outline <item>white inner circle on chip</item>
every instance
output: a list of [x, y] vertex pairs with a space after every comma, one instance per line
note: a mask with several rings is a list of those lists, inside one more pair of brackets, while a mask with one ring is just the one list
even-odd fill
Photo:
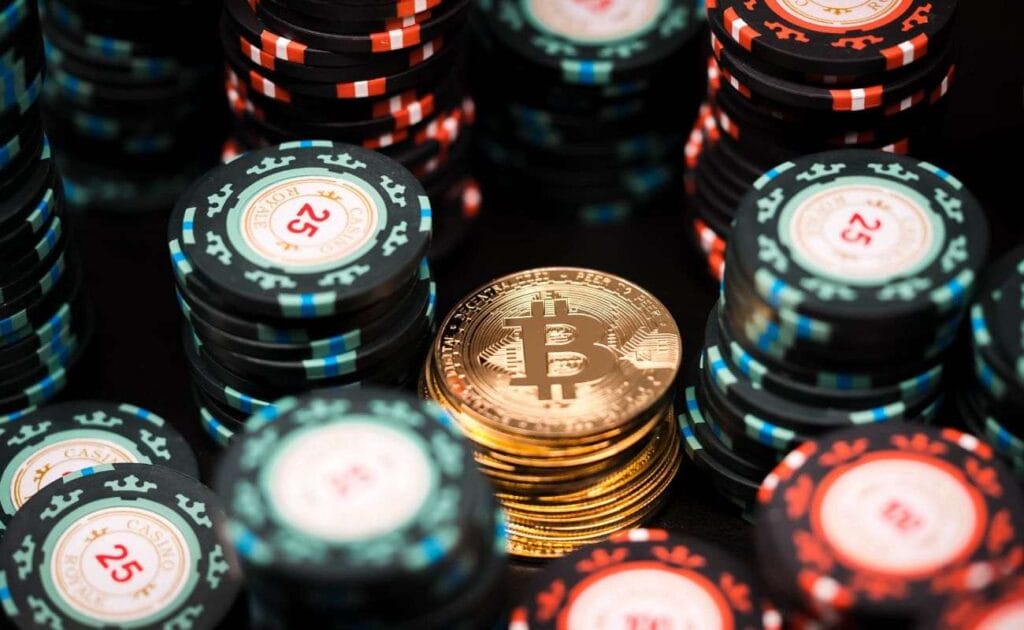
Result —
[[372, 198], [352, 180], [323, 176], [302, 176], [281, 181], [260, 190], [242, 209], [240, 221], [241, 233], [246, 245], [266, 260], [283, 267], [320, 267], [341, 261], [361, 251], [376, 235], [380, 228], [381, 212]]
[[664, 0], [526, 0], [526, 9], [540, 27], [565, 38], [581, 42], [610, 42], [627, 38], [647, 30], [661, 17], [665, 4]]
[[1024, 600], [1017, 599], [1008, 602], [985, 614], [976, 627], [976, 630], [1019, 630], [1024, 627]]
[[96, 511], [73, 522], [55, 543], [49, 569], [54, 587], [67, 604], [84, 615], [108, 623], [128, 623], [161, 613], [177, 602], [193, 571], [191, 553], [181, 532], [165, 518], [151, 511], [129, 507], [113, 507]]
[[112, 441], [93, 438], [73, 438], [44, 445], [31, 453], [17, 468], [12, 479], [10, 489], [12, 503], [15, 508], [19, 508], [42, 488], [69, 473], [76, 472], [85, 468], [105, 464], [138, 463], [137, 458], [130, 452]]
[[825, 188], [801, 200], [792, 212], [789, 222], [789, 242], [798, 256], [817, 269], [835, 277], [862, 282], [883, 282], [889, 278], [915, 270], [934, 250], [934, 232], [927, 210], [893, 187], [863, 183], [850, 183]]
[[337, 542], [349, 542], [370, 539], [400, 529], [423, 508], [433, 485], [433, 466], [422, 444], [417, 444], [406, 432], [374, 422], [347, 421], [318, 426], [291, 439], [276, 457], [269, 475], [269, 489], [271, 501], [283, 520], [296, 529], [321, 539]]
[[627, 567], [599, 576], [570, 594], [563, 627], [567, 630], [634, 630], [638, 628], [656, 628], [660, 630], [680, 630], [692, 628], [724, 628], [732, 625], [732, 620], [724, 617], [720, 602], [701, 584], [680, 573], [664, 569]]
[[890, 458], [870, 460], [845, 468], [825, 485], [818, 515], [822, 535], [844, 561], [854, 568], [892, 575], [916, 575], [929, 574], [961, 556], [976, 540], [979, 528], [988, 515], [978, 513], [978, 506], [969, 488], [949, 471], [929, 462], [895, 456]]
[[908, 6], [910, 0], [768, 0], [769, 5], [779, 14], [796, 23], [813, 28], [833, 30], [863, 29], [870, 26], [877, 27], [888, 23], [902, 15]]

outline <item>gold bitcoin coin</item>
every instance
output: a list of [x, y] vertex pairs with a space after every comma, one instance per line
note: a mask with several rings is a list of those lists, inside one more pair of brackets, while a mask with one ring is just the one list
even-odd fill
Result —
[[668, 396], [681, 363], [682, 347], [679, 331], [667, 309], [647, 291], [624, 279], [606, 273], [576, 268], [543, 268], [505, 276], [478, 289], [456, 306], [444, 321], [432, 351], [438, 386], [455, 404], [500, 433], [535, 440], [579, 440], [619, 429], [648, 414]]

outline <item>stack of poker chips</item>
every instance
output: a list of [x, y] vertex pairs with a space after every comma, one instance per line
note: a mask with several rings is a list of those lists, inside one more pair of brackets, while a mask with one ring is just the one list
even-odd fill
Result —
[[445, 412], [408, 394], [382, 389], [333, 388], [277, 402], [276, 410], [254, 415], [247, 430], [222, 456], [213, 485], [226, 504], [230, 520], [224, 533], [239, 554], [246, 572], [253, 628], [388, 628], [418, 630], [495, 627], [503, 606], [507, 565], [502, 513], [485, 478], [476, 471], [471, 451]]
[[[29, 630], [41, 628], [182, 627], [204, 630], [239, 626], [225, 620], [241, 589], [242, 576], [237, 558], [221, 538], [227, 517], [219, 497], [197, 480], [168, 467], [141, 463], [100, 464], [62, 471], [23, 505], [4, 530], [0, 576], [7, 627]], [[86, 447], [90, 452], [105, 446], [93, 443]]]
[[379, 151], [404, 165], [420, 179], [434, 206], [436, 241], [430, 254], [433, 261], [450, 252], [466, 235], [480, 209], [480, 190], [469, 169], [469, 131], [475, 115], [474, 103], [465, 93], [462, 68], [469, 0], [385, 0], [377, 2], [306, 0], [227, 0], [219, 31], [225, 59], [226, 90], [235, 125], [233, 136], [225, 150], [225, 155], [278, 143], [312, 138], [352, 144]]
[[680, 183], [677, 162], [685, 137], [687, 123], [698, 103], [696, 92], [701, 82], [698, 58], [704, 19], [701, 3], [693, 0], [577, 2], [573, 0], [489, 0], [478, 3], [475, 31], [479, 54], [474, 55], [471, 73], [480, 110], [478, 144], [487, 169], [485, 190], [518, 211], [533, 212], [548, 221], [567, 220], [589, 223], [615, 222], [677, 204]]
[[420, 382], [421, 395], [447, 409], [473, 446], [478, 467], [492, 480], [508, 518], [509, 552], [518, 558], [556, 558], [578, 547], [647, 521], [661, 506], [680, 463], [679, 441], [674, 422], [672, 394], [683, 351], [678, 329], [667, 309], [644, 289], [621, 278], [597, 271], [573, 268], [543, 268], [500, 277], [466, 296], [443, 321]]
[[879, 151], [843, 150], [812, 155], [779, 166], [762, 176], [740, 203], [725, 264], [721, 299], [709, 316], [699, 378], [685, 393], [686, 412], [679, 417], [687, 452], [726, 497], [743, 507], [749, 506], [763, 478], [781, 457], [804, 441], [850, 425], [933, 418], [940, 400], [943, 362], [965, 314], [977, 278], [987, 255], [989, 236], [984, 210], [957, 179], [932, 164]]
[[826, 3], [795, 3], [737, 0], [707, 2], [712, 54], [708, 61], [708, 115], [697, 121], [699, 132], [688, 147], [687, 189], [695, 238], [709, 257], [720, 258], [719, 252], [708, 252], [708, 244], [729, 240], [730, 227], [738, 202], [757, 178], [772, 166], [805, 154], [837, 148], [870, 148], [928, 158], [944, 111], [944, 97], [952, 83], [957, 58], [952, 33], [957, 1], [910, 0], [880, 6], [870, 2], [837, 9]]
[[46, 123], [70, 203], [74, 208], [108, 212], [166, 211], [185, 187], [203, 169], [217, 161], [222, 122], [218, 108], [210, 106], [220, 99], [216, 71], [216, 4], [200, 0], [152, 3], [120, 2], [113, 0], [41, 0], [48, 75], [44, 93]]
[[186, 321], [183, 341], [204, 427], [220, 443], [226, 443], [250, 415], [280, 397], [322, 387], [363, 382], [398, 385], [414, 381], [434, 328], [435, 288], [425, 259], [431, 232], [431, 206], [425, 191], [413, 175], [393, 160], [364, 148], [307, 140], [246, 153], [200, 177], [179, 200], [168, 226], [169, 247], [180, 305]]
[[753, 567], [713, 544], [695, 538], [678, 536], [662, 530], [636, 529], [620, 532], [603, 541], [585, 546], [565, 557], [552, 562], [535, 578], [524, 599], [512, 612], [510, 629], [551, 630], [558, 628], [743, 628], [751, 630], [776, 630], [782, 627], [782, 617], [775, 609]]
[[0, 9], [0, 54], [3, 58], [0, 80], [3, 89], [0, 98], [0, 418], [4, 422], [16, 418], [27, 409], [50, 400], [66, 387], [68, 369], [77, 362], [91, 333], [90, 312], [85, 302], [77, 254], [70, 246], [70, 227], [64, 214], [65, 198], [42, 126], [39, 97], [43, 83], [44, 58], [36, 3], [25, 0], [13, 0]]
[[968, 366], [958, 399], [960, 414], [970, 431], [988, 441], [1005, 460], [1019, 478], [1024, 478], [1024, 324], [1024, 248], [1018, 247], [1004, 256], [988, 270], [983, 287], [970, 311], [970, 358], [963, 363]]
[[[985, 442], [953, 429], [891, 422], [845, 429], [805, 443], [788, 455], [766, 478], [760, 492], [754, 534], [761, 573], [787, 619], [799, 627], [864, 628], [868, 627], [935, 628], [957, 617], [946, 606], [954, 600], [979, 612], [996, 601], [1010, 575], [1019, 574], [1021, 546], [1024, 541], [1024, 497], [1016, 481]], [[953, 627], [986, 627], [967, 607]], [[1017, 627], [1011, 615], [1003, 626], [991, 617], [992, 627]]]

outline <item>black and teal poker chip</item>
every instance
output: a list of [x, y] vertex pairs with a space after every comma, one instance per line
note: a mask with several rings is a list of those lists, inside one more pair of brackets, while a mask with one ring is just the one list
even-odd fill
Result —
[[5, 489], [0, 495], [0, 524], [6, 525], [19, 509], [43, 487], [72, 472], [100, 465], [127, 463], [140, 463], [166, 466], [191, 477], [198, 477], [198, 466], [195, 456], [183, 437], [160, 416], [134, 405], [95, 401], [73, 401], [46, 406], [21, 418], [19, 422], [5, 426], [0, 433], [0, 451], [4, 465], [0, 477], [0, 485]]
[[317, 318], [362, 307], [400, 287], [415, 271], [426, 252], [431, 228], [430, 202], [419, 183], [405, 168], [377, 154], [357, 147], [318, 141], [300, 141], [243, 155], [203, 176], [180, 202], [170, 222], [169, 240], [174, 268], [180, 283], [230, 311], [294, 318]]
[[[436, 406], [397, 391], [372, 388], [333, 388], [282, 400], [249, 418], [242, 430], [234, 435], [217, 468], [214, 486], [226, 503], [229, 519], [225, 531], [246, 569], [251, 595], [259, 616], [286, 624], [301, 619], [325, 619], [341, 614], [357, 623], [395, 627], [441, 627], [479, 615], [494, 595], [504, 568], [504, 522], [488, 485], [475, 467], [472, 453], [449, 417]], [[400, 593], [405, 603], [400, 610], [385, 604]]]
[[4, 560], [0, 562], [1, 602], [10, 623], [19, 628], [38, 628], [40, 611], [44, 611], [49, 623], [66, 628], [128, 627], [157, 627], [187, 623], [190, 628], [215, 628], [232, 606], [241, 586], [242, 577], [232, 549], [221, 541], [220, 533], [226, 522], [221, 500], [200, 482], [169, 468], [144, 464], [103, 464], [68, 473], [38, 491], [8, 523], [3, 542]]

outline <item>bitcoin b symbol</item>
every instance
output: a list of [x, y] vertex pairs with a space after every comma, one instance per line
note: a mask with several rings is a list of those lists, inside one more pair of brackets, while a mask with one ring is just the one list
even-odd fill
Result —
[[[508, 328], [520, 328], [525, 376], [510, 379], [510, 386], [536, 386], [539, 400], [551, 400], [553, 386], [560, 386], [562, 399], [574, 399], [576, 395], [576, 385], [598, 379], [609, 373], [615, 366], [617, 358], [612, 349], [600, 343], [606, 331], [606, 325], [595, 317], [582, 313], [570, 313], [567, 299], [554, 299], [553, 304], [553, 315], [546, 315], [546, 301], [534, 300], [531, 304], [531, 313], [528, 317], [506, 318], [503, 325]], [[548, 367], [553, 354], [573, 354], [581, 359], [582, 367], [572, 374], [552, 374]], [[571, 330], [572, 334], [563, 338], [548, 333], [558, 328]]]

